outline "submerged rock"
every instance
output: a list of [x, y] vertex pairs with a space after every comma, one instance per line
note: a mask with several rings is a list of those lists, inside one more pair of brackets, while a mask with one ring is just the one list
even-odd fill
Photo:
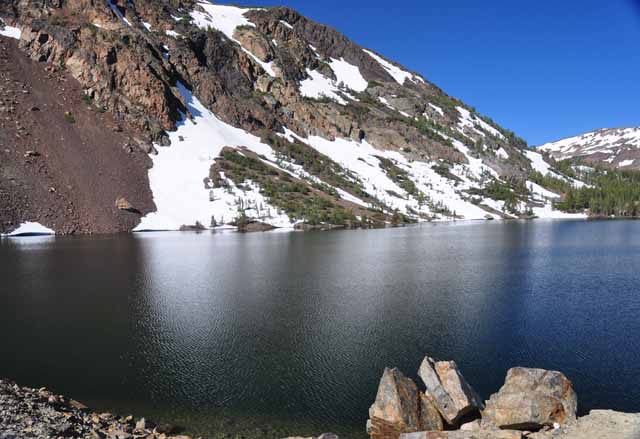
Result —
[[577, 403], [577, 396], [572, 387], [571, 383], [562, 372], [517, 367], [509, 370], [502, 388], [487, 401], [486, 408], [482, 413], [483, 425], [492, 425], [497, 427], [524, 430], [538, 430], [546, 426], [549, 427], [555, 424], [562, 424], [576, 419]]
[[418, 372], [426, 387], [426, 393], [447, 423], [451, 425], [457, 425], [462, 418], [483, 408], [482, 400], [472, 387], [465, 380], [454, 361], [435, 361], [429, 357], [425, 357]]

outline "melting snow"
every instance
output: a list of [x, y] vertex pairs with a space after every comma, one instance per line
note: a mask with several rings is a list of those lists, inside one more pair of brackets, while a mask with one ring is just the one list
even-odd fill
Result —
[[17, 39], [19, 40], [21, 37], [21, 31], [19, 28], [15, 27], [7, 26], [5, 24], [4, 29], [0, 29], [0, 36]]
[[629, 166], [634, 164], [635, 160], [624, 160], [620, 162], [619, 162], [617, 166], [620, 167], [624, 167]]
[[460, 114], [461, 118], [459, 122], [459, 127], [461, 128], [468, 127], [474, 130], [480, 134], [484, 136], [485, 134], [484, 132], [477, 129], [478, 127], [496, 137], [503, 139], [505, 138], [498, 130], [487, 123], [483, 120], [471, 114], [469, 110], [458, 106], [456, 108]]
[[443, 112], [442, 108], [431, 103], [427, 104], [438, 113], [442, 116], [444, 116], [444, 112]]
[[[230, 188], [210, 188], [205, 185], [205, 179], [209, 176], [210, 168], [224, 146], [240, 147], [244, 146], [256, 153], [275, 160], [275, 155], [269, 146], [261, 143], [259, 138], [223, 122], [211, 112], [185, 87], [179, 83], [178, 87], [186, 102], [193, 117], [193, 121], [185, 118], [179, 125], [176, 131], [169, 133], [172, 144], [169, 148], [157, 147], [159, 153], [152, 157], [154, 167], [149, 170], [150, 183], [157, 211], [144, 217], [135, 231], [150, 230], [177, 230], [183, 225], [192, 225], [197, 221], [208, 227], [213, 216], [218, 223], [231, 221], [239, 215], [238, 199], [242, 199], [248, 215], [264, 217], [264, 221], [278, 227], [291, 226], [289, 219], [275, 208], [271, 207], [252, 182], [245, 182], [249, 190], [243, 191], [228, 181]], [[184, 141], [178, 140], [182, 136]]]
[[378, 55], [371, 51], [363, 49], [365, 53], [366, 53], [379, 63], [400, 85], [403, 85], [406, 79], [412, 80], [414, 82], [424, 82], [423, 79], [413, 74], [406, 71], [384, 59]]
[[168, 30], [164, 32], [167, 34], [165, 35], [167, 35], [174, 38], [179, 38], [181, 35], [178, 33], [172, 30]]
[[500, 147], [496, 152], [496, 155], [500, 158], [505, 159], [505, 160], [509, 158], [509, 155], [504, 148]]
[[23, 222], [18, 228], [11, 232], [1, 236], [14, 236], [37, 235], [54, 235], [55, 231], [40, 224], [36, 222]]
[[280, 20], [280, 24], [281, 23], [285, 26], [290, 29], [293, 29], [293, 26], [287, 22], [283, 20]]
[[151, 27], [152, 28], [150, 23], [143, 21], [142, 22], [143, 26], [149, 31], [151, 31]]
[[307, 69], [308, 78], [300, 82], [300, 92], [302, 96], [310, 98], [318, 99], [326, 97], [334, 100], [342, 105], [346, 105], [348, 103], [338, 94], [339, 90], [334, 81], [326, 77], [316, 70], [311, 70]]
[[340, 60], [332, 58], [329, 64], [336, 76], [338, 84], [342, 83], [347, 87], [357, 92], [361, 92], [367, 89], [368, 83], [361, 74], [358, 67], [347, 62], [342, 57]]

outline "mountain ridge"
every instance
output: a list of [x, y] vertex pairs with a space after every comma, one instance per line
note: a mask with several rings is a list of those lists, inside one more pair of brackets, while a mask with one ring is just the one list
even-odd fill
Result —
[[[567, 216], [553, 209], [553, 201], [562, 195], [529, 179], [534, 171], [572, 182], [512, 133], [416, 74], [349, 39], [332, 28], [311, 21], [289, 8], [241, 8], [200, 1], [142, 0], [135, 2], [71, 0], [33, 4], [16, 1], [3, 4], [0, 14], [9, 27], [20, 30], [20, 48], [36, 62], [69, 74], [83, 89], [87, 105], [113, 115], [120, 130], [128, 132], [136, 149], [148, 155], [153, 163], [148, 175], [156, 211], [141, 216], [137, 230], [176, 230], [186, 226], [213, 227], [257, 222], [279, 227], [368, 227], [428, 220]], [[17, 227], [17, 221], [3, 219], [4, 232]], [[44, 224], [57, 231], [56, 224]]]
[[557, 160], [580, 159], [589, 164], [596, 164], [628, 170], [640, 170], [640, 127], [622, 127], [620, 128], [605, 128], [596, 130], [579, 135], [544, 144], [539, 147], [542, 151], [547, 152]]

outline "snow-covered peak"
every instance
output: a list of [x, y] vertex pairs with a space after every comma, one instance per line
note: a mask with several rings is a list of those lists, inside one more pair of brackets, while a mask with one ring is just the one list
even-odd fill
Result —
[[591, 161], [607, 163], [619, 167], [626, 167], [640, 165], [640, 127], [626, 128], [603, 129], [541, 145], [539, 149], [547, 152], [557, 159], [561, 160], [580, 157], [587, 158]]

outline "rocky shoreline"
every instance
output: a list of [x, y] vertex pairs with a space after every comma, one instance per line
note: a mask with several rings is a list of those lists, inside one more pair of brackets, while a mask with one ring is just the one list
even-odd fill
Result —
[[[562, 372], [519, 367], [509, 369], [503, 386], [485, 402], [465, 379], [454, 361], [438, 361], [426, 356], [417, 372], [424, 385], [422, 389], [397, 369], [386, 368], [380, 381], [375, 401], [370, 408], [367, 432], [371, 439], [640, 439], [640, 413], [624, 413], [608, 410], [592, 410], [587, 416], [577, 417], [578, 399], [571, 382]], [[0, 439], [44, 438], [131, 439], [194, 439], [174, 425], [157, 423], [141, 418], [94, 412], [80, 402], [55, 394], [44, 388], [36, 389], [20, 386], [10, 380], [0, 380]], [[339, 439], [336, 434], [324, 433], [316, 437], [290, 437], [285, 439]]]
[[372, 439], [636, 439], [640, 438], [640, 413], [630, 414], [606, 410], [593, 410], [586, 416], [577, 418], [578, 399], [570, 380], [562, 372], [531, 368], [517, 367], [508, 370], [503, 387], [484, 402], [465, 379], [454, 361], [438, 361], [426, 356], [417, 373], [424, 385], [423, 391], [414, 382], [397, 369], [385, 369], [380, 382], [375, 402], [370, 409], [367, 431]]

